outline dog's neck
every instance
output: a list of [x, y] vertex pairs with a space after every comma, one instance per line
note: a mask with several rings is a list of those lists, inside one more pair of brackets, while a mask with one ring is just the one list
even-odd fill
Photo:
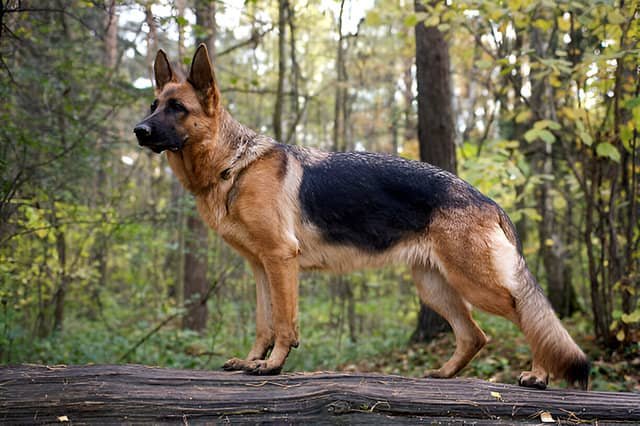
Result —
[[236, 121], [225, 109], [221, 108], [218, 113], [218, 118], [212, 119], [206, 137], [201, 141], [189, 142], [179, 151], [175, 152], [167, 151], [167, 157], [170, 165], [178, 178], [185, 188], [197, 196], [204, 195], [214, 189], [222, 181], [233, 179], [240, 171], [272, 148], [275, 142], [270, 138], [259, 134]]

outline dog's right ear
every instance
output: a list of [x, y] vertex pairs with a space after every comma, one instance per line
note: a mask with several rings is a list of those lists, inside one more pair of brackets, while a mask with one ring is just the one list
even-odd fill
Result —
[[154, 66], [154, 74], [156, 82], [156, 90], [158, 93], [162, 91], [163, 87], [170, 82], [177, 82], [176, 76], [172, 69], [168, 59], [165, 52], [161, 48], [157, 54], [155, 59]]

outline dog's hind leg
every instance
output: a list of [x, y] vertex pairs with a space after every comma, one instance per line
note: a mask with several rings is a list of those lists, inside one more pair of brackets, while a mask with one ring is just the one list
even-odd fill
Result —
[[511, 223], [499, 222], [492, 225], [490, 215], [476, 226], [479, 232], [464, 232], [467, 230], [433, 229], [431, 235], [439, 241], [435, 255], [446, 268], [445, 274], [448, 281], [463, 298], [474, 306], [487, 312], [507, 318], [520, 327], [531, 347], [533, 358], [533, 368], [522, 373], [519, 383], [526, 387], [545, 388], [550, 375], [565, 379], [570, 383], [577, 382], [584, 388], [588, 386], [589, 364], [585, 355], [576, 344], [558, 319], [544, 294], [527, 267], [524, 259], [517, 248]]
[[431, 268], [415, 267], [412, 272], [415, 284], [421, 300], [448, 321], [454, 331], [456, 342], [456, 349], [451, 358], [439, 369], [427, 371], [424, 376], [438, 378], [448, 378], [453, 376], [468, 364], [468, 363], [483, 346], [488, 339], [473, 319], [469, 307], [453, 287], [449, 285], [442, 274], [436, 270]]
[[268, 353], [272, 348], [274, 343], [274, 334], [269, 283], [266, 273], [263, 267], [258, 263], [251, 262], [251, 266], [256, 284], [256, 337], [253, 345], [246, 359], [233, 358], [227, 361], [223, 367], [226, 370], [243, 370], [249, 368], [249, 362], [259, 360], [265, 359]]

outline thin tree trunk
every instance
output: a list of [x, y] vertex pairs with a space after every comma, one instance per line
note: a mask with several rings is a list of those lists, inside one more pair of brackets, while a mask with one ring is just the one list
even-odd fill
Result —
[[[181, 63], [185, 55], [185, 35], [184, 26], [178, 21], [178, 57]], [[184, 14], [186, 6], [186, 0], [175, 0], [176, 13], [179, 18], [184, 18]]]
[[346, 123], [344, 122], [345, 114], [344, 110], [345, 106], [344, 98], [346, 97], [346, 85], [345, 58], [344, 37], [342, 33], [343, 20], [343, 16], [345, 0], [341, 0], [337, 26], [338, 38], [336, 60], [336, 73], [337, 71], [336, 81], [334, 107], [333, 149], [335, 151], [344, 151], [346, 147], [346, 141], [342, 139], [345, 134], [345, 127]]
[[56, 250], [57, 252], [60, 271], [58, 274], [58, 286], [54, 296], [54, 316], [53, 331], [61, 332], [63, 328], [65, 302], [67, 289], [70, 281], [67, 271], [67, 262], [66, 255], [67, 251], [66, 240], [64, 232], [57, 230], [56, 233]]
[[[97, 265], [98, 278], [92, 285], [91, 291], [93, 295], [93, 301], [96, 303], [98, 310], [102, 309], [100, 293], [105, 287], [107, 283], [108, 240], [106, 230], [102, 229], [98, 229], [96, 235], [96, 239], [91, 251], [91, 256]], [[110, 72], [115, 70], [117, 64], [118, 28], [118, 22], [119, 18], [116, 12], [116, 4], [115, 0], [109, 0], [106, 5], [106, 12], [104, 21], [105, 33], [105, 40], [103, 61], [106, 69]], [[96, 139], [96, 151], [98, 155], [98, 160], [97, 169], [94, 186], [96, 190], [92, 208], [105, 203], [107, 187], [106, 160], [106, 154], [105, 150], [108, 145], [108, 141], [106, 135]], [[90, 319], [97, 319], [96, 311], [92, 308], [89, 312]], [[103, 222], [106, 222], [106, 213], [103, 211], [101, 215]]]
[[[437, 27], [425, 27], [422, 21], [415, 26], [416, 48], [416, 73], [418, 93], [418, 135], [421, 161], [425, 161], [452, 172], [456, 173], [455, 139], [450, 72], [450, 64], [448, 47], [443, 34]], [[448, 323], [432, 310], [425, 305], [421, 303], [417, 326], [411, 338], [413, 342], [428, 341], [441, 332], [450, 329]], [[422, 12], [426, 10], [420, 0], [416, 0], [415, 5], [416, 12]]]
[[[547, 293], [554, 309], [560, 317], [570, 316], [577, 304], [574, 300], [567, 300], [566, 297], [575, 297], [575, 293], [572, 289], [570, 265], [567, 261], [568, 255], [568, 244], [565, 240], [557, 218], [557, 214], [553, 207], [553, 197], [551, 181], [544, 179], [537, 188], [537, 206], [541, 219], [538, 224], [539, 248], [547, 278]], [[543, 76], [539, 81], [532, 77], [532, 93], [529, 101], [535, 120], [546, 119], [554, 120], [555, 116], [553, 90]], [[554, 175], [553, 148], [551, 143], [536, 141], [535, 146], [535, 153], [532, 159], [532, 167], [536, 174]], [[531, 46], [539, 57], [545, 57], [547, 53], [555, 50], [556, 41], [555, 37], [545, 43], [539, 30], [534, 28], [531, 32]]]
[[216, 1], [212, 0], [196, 0], [195, 4], [196, 24], [200, 29], [202, 35], [196, 38], [196, 44], [205, 43], [212, 59], [215, 57], [216, 52], [215, 43], [217, 36], [216, 13]]
[[157, 30], [153, 15], [151, 8], [151, 3], [146, 3], [145, 8], [146, 22], [149, 28], [147, 36], [147, 68], [149, 75], [150, 80], [154, 82], [154, 75], [153, 66], [154, 56], [158, 49], [158, 45]]
[[294, 10], [291, 4], [287, 1], [287, 18], [289, 30], [291, 69], [292, 67], [292, 76], [290, 80], [291, 88], [291, 107], [294, 118], [289, 127], [289, 131], [286, 139], [286, 143], [291, 144], [297, 144], [297, 127], [306, 109], [306, 100], [302, 109], [300, 105], [300, 80], [302, 79], [301, 72], [296, 53], [296, 31]]
[[201, 331], [205, 329], [208, 315], [207, 303], [200, 303], [201, 298], [206, 294], [208, 288], [207, 273], [208, 230], [201, 219], [195, 214], [190, 214], [187, 218], [187, 231], [185, 243], [184, 270], [184, 302], [186, 310], [183, 325], [186, 328], [197, 331]]
[[[183, 326], [191, 330], [202, 331], [206, 326], [208, 311], [206, 303], [197, 303], [207, 290], [208, 250], [209, 240], [207, 227], [199, 217], [194, 208], [186, 213], [186, 229], [184, 243], [185, 250], [184, 257], [184, 305], [186, 309]], [[196, 44], [205, 43], [213, 59], [215, 55], [215, 38], [216, 34], [215, 7], [215, 2], [198, 1], [196, 5], [196, 24], [205, 30], [205, 37], [196, 39]]]
[[284, 136], [282, 131], [283, 127], [284, 93], [284, 88], [286, 69], [286, 35], [287, 13], [288, 5], [286, 0], [278, 0], [278, 7], [278, 78], [276, 98], [274, 110], [273, 121], [274, 136], [277, 141], [284, 141]]

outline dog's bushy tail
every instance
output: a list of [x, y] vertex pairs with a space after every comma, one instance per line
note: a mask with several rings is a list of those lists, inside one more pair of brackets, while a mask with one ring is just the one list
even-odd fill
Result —
[[534, 362], [538, 362], [544, 368], [557, 378], [563, 378], [570, 384], [576, 383], [583, 389], [587, 389], [589, 380], [590, 364], [586, 356], [566, 330], [556, 315], [550, 303], [526, 266], [523, 257], [518, 272], [523, 283], [521, 294], [516, 296], [516, 308], [519, 315], [521, 327], [532, 349]]
[[576, 383], [583, 389], [587, 389], [589, 380], [590, 364], [586, 356], [573, 340], [556, 315], [550, 303], [528, 268], [522, 255], [521, 246], [516, 234], [514, 226], [505, 213], [500, 210], [499, 224], [509, 241], [516, 246], [518, 251], [516, 271], [516, 278], [519, 282], [517, 294], [513, 294], [521, 326], [527, 340], [532, 349], [534, 361], [540, 363], [542, 367], [557, 378], [563, 378], [572, 385]]

